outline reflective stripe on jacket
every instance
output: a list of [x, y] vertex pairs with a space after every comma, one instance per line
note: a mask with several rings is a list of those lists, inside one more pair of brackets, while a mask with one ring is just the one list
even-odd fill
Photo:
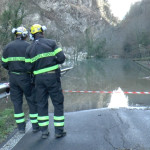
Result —
[[28, 71], [35, 73], [33, 74], [35, 75], [47, 72], [58, 69], [59, 67], [58, 63], [59, 64], [62, 64], [65, 60], [65, 56], [61, 48], [58, 48], [55, 41], [48, 39], [40, 37], [41, 38], [36, 39], [28, 48], [26, 52], [26, 56], [25, 60]]
[[11, 72], [27, 72], [25, 65], [25, 55], [27, 47], [30, 45], [29, 43], [23, 40], [17, 39], [13, 41], [6, 45], [3, 51], [2, 60], [1, 58], [3, 67]]

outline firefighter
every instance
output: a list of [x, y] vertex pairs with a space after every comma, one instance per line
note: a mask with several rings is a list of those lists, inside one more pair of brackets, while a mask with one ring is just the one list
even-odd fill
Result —
[[44, 33], [42, 32], [46, 30], [46, 27], [38, 24], [35, 24], [31, 26], [30, 33], [30, 37], [33, 41], [32, 43], [28, 48], [26, 52], [26, 64], [29, 72], [30, 71], [34, 73], [35, 79], [36, 99], [38, 107], [38, 121], [40, 128], [42, 132], [42, 137], [43, 139], [48, 137], [49, 133], [48, 127], [49, 123], [48, 106], [48, 97], [50, 96], [52, 103], [54, 107], [54, 116], [55, 138], [59, 138], [64, 136], [67, 134], [64, 130], [64, 108], [63, 104], [64, 102], [64, 98], [61, 87], [60, 74], [59, 64], [62, 64], [65, 60], [65, 56], [61, 48], [59, 48], [54, 40], [44, 38]]
[[25, 95], [29, 108], [29, 112], [30, 120], [32, 124], [33, 132], [37, 132], [39, 129], [37, 117], [37, 105], [35, 100], [35, 96], [34, 92], [32, 95], [32, 90], [33, 92], [34, 88], [31, 83], [31, 75], [27, 70], [25, 67], [25, 55], [27, 47], [30, 45], [26, 40], [28, 33], [28, 31], [23, 27], [18, 27], [17, 29], [13, 28], [11, 33], [15, 34], [16, 38], [15, 40], [7, 44], [4, 49], [2, 59], [2, 66], [6, 69], [7, 69], [9, 74], [10, 92], [10, 97], [12, 102], [14, 106], [14, 116], [20, 133], [25, 133], [25, 128], [26, 124], [25, 119], [25, 115], [22, 108], [23, 104], [23, 94]]

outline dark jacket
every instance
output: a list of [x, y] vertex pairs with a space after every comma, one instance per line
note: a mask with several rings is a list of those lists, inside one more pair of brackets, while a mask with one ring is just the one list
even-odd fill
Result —
[[2, 65], [3, 67], [11, 72], [27, 72], [25, 65], [25, 55], [27, 47], [30, 45], [29, 43], [23, 40], [17, 39], [13, 41], [6, 45], [3, 51], [2, 60]]
[[42, 38], [44, 37], [40, 37], [33, 41], [33, 43], [27, 48], [26, 55], [26, 66], [28, 70], [29, 71], [34, 73], [34, 75], [40, 74], [43, 73], [54, 70], [57, 70], [59, 68], [58, 64], [62, 64], [65, 60], [65, 56], [61, 48], [58, 48], [55, 41], [50, 39]]

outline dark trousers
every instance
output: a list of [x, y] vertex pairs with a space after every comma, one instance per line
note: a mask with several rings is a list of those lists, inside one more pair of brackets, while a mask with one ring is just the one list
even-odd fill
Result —
[[[23, 94], [24, 94], [28, 104], [29, 108], [29, 113], [32, 114], [37, 114], [37, 105], [35, 99], [35, 91], [34, 87], [31, 83], [31, 78], [30, 74], [17, 74], [9, 73], [10, 91], [10, 96], [12, 103], [13, 101], [14, 109], [14, 114], [16, 121], [19, 130], [25, 128], [25, 121], [23, 121], [24, 117], [24, 114], [22, 106], [23, 104]], [[33, 125], [32, 123], [33, 128], [38, 126], [38, 123], [34, 123]]]
[[[56, 73], [44, 73], [42, 74], [36, 75], [35, 81], [36, 91], [36, 98], [38, 106], [38, 116], [48, 116], [48, 97], [50, 96], [52, 103], [54, 107], [54, 117], [58, 118], [58, 122], [59, 121], [59, 118], [62, 120], [59, 122], [64, 122], [64, 119], [61, 119], [62, 118], [64, 118], [61, 116], [64, 116], [64, 104], [63, 106], [64, 101], [64, 97], [62, 92], [60, 79], [57, 75]], [[58, 123], [58, 126], [55, 126], [55, 132], [58, 133], [63, 131], [64, 125], [61, 124], [60, 126]], [[46, 126], [41, 126], [41, 130], [43, 131], [47, 129], [48, 127], [48, 125], [44, 125]], [[43, 122], [45, 122], [47, 120], [41, 120], [42, 123]], [[40, 122], [40, 120], [37, 121], [39, 121]], [[48, 119], [47, 121], [49, 121]]]

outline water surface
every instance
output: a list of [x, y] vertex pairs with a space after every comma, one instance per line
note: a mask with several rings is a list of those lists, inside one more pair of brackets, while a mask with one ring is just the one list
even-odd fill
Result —
[[[150, 91], [150, 80], [144, 79], [142, 78], [148, 76], [149, 76], [150, 72], [145, 70], [145, 69], [134, 62], [130, 60], [122, 59], [104, 59], [100, 60], [94, 59], [92, 60], [87, 60], [80, 62], [74, 66], [74, 68], [65, 74], [62, 78], [62, 86], [64, 90], [75, 90], [82, 91], [86, 90], [97, 91], [111, 91], [115, 90], [119, 87], [124, 91], [138, 91], [143, 92]], [[89, 109], [101, 108], [108, 107], [111, 98], [111, 94], [102, 94], [82, 93], [64, 93], [65, 99], [65, 111], [75, 111]], [[150, 95], [134, 95], [128, 94], [129, 106], [150, 106]]]

